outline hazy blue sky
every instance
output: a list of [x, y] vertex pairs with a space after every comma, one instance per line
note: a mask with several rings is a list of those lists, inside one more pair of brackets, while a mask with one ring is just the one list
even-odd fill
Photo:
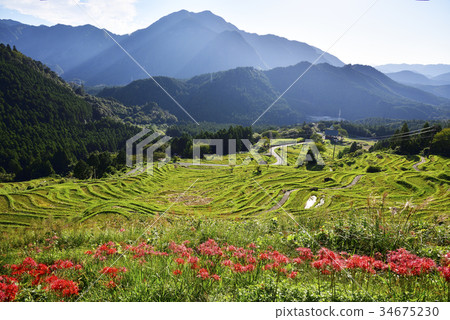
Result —
[[[375, 0], [218, 0], [80, 0], [81, 4], [96, 21], [98, 25], [118, 34], [129, 33], [140, 28], [144, 28], [166, 14], [183, 9], [195, 12], [209, 10], [244, 30], [261, 34], [271, 33], [291, 39], [302, 41], [326, 50], [352, 25]], [[432, 0], [428, 1], [406, 0], [378, 0], [369, 12], [328, 51], [347, 63], [361, 63], [375, 65], [387, 63], [421, 63], [425, 64], [440, 63], [450, 64], [450, 0]], [[17, 20], [29, 24], [41, 24], [52, 25], [58, 23], [74, 25], [87, 24], [96, 24], [71, 0], [0, 0], [0, 18]]]

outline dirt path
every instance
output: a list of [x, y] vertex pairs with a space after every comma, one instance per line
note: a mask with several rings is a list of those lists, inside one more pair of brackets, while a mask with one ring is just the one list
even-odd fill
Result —
[[328, 188], [328, 190], [340, 190], [350, 188], [354, 186], [355, 185], [356, 185], [363, 175], [357, 175], [350, 184], [346, 185], [348, 186], [333, 188]]
[[[265, 211], [264, 210], [261, 214], [277, 210], [283, 206], [287, 201], [289, 198], [291, 193], [299, 190], [301, 189], [294, 189], [292, 190], [286, 191], [283, 196], [278, 203], [269, 209]], [[351, 183], [346, 186], [342, 187], [334, 188], [328, 188], [322, 190], [340, 190], [350, 188], [357, 184], [362, 177], [364, 175], [357, 175], [352, 181]]]
[[422, 156], [419, 157], [421, 158], [420, 162], [417, 163], [412, 166], [415, 171], [422, 171], [417, 167], [420, 165], [426, 162], [426, 159]]
[[287, 201], [289, 198], [291, 193], [297, 191], [301, 189], [294, 189], [292, 190], [286, 191], [283, 196], [281, 200], [275, 205], [271, 208], [267, 210], [262, 212], [261, 214], [269, 212], [276, 210], [277, 210], [283, 206]]

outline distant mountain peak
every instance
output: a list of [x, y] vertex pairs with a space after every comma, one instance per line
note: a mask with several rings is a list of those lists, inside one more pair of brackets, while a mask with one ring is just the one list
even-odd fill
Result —
[[[179, 10], [163, 17], [146, 28], [138, 30], [128, 35], [115, 35], [114, 38], [151, 74], [183, 78], [187, 78], [204, 73], [227, 70], [243, 66], [255, 67], [264, 70], [296, 64], [301, 61], [314, 61], [324, 52], [319, 49], [302, 42], [290, 40], [273, 35], [261, 36], [244, 32], [211, 11], [192, 12], [185, 10]], [[110, 85], [126, 84], [131, 81], [147, 77], [101, 30], [89, 25], [76, 27], [61, 25], [49, 27], [27, 27], [27, 25], [16, 25], [10, 23], [0, 23], [0, 42], [14, 45], [27, 55], [52, 67], [57, 66], [65, 72], [61, 73], [66, 80], [81, 79], [87, 85], [105, 84]], [[321, 57], [320, 62], [340, 66], [344, 64], [337, 58], [327, 53]]]

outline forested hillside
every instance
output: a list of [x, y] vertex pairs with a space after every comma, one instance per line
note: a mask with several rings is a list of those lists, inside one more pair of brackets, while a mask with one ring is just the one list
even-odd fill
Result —
[[46, 66], [23, 55], [14, 48], [0, 44], [0, 135], [1, 139], [0, 150], [0, 178], [5, 180], [10, 179], [27, 179], [45, 176], [55, 173], [63, 174], [67, 172], [72, 162], [77, 158], [82, 158], [95, 151], [117, 151], [124, 146], [126, 140], [138, 131], [137, 127], [115, 120], [116, 116], [111, 113], [109, 101], [76, 94], [73, 89]]

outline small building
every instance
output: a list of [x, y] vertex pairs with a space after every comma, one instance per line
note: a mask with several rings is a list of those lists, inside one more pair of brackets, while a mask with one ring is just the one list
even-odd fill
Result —
[[338, 130], [330, 129], [325, 129], [324, 134], [325, 135], [325, 139], [331, 140], [335, 140], [338, 139], [339, 135], [339, 134]]

